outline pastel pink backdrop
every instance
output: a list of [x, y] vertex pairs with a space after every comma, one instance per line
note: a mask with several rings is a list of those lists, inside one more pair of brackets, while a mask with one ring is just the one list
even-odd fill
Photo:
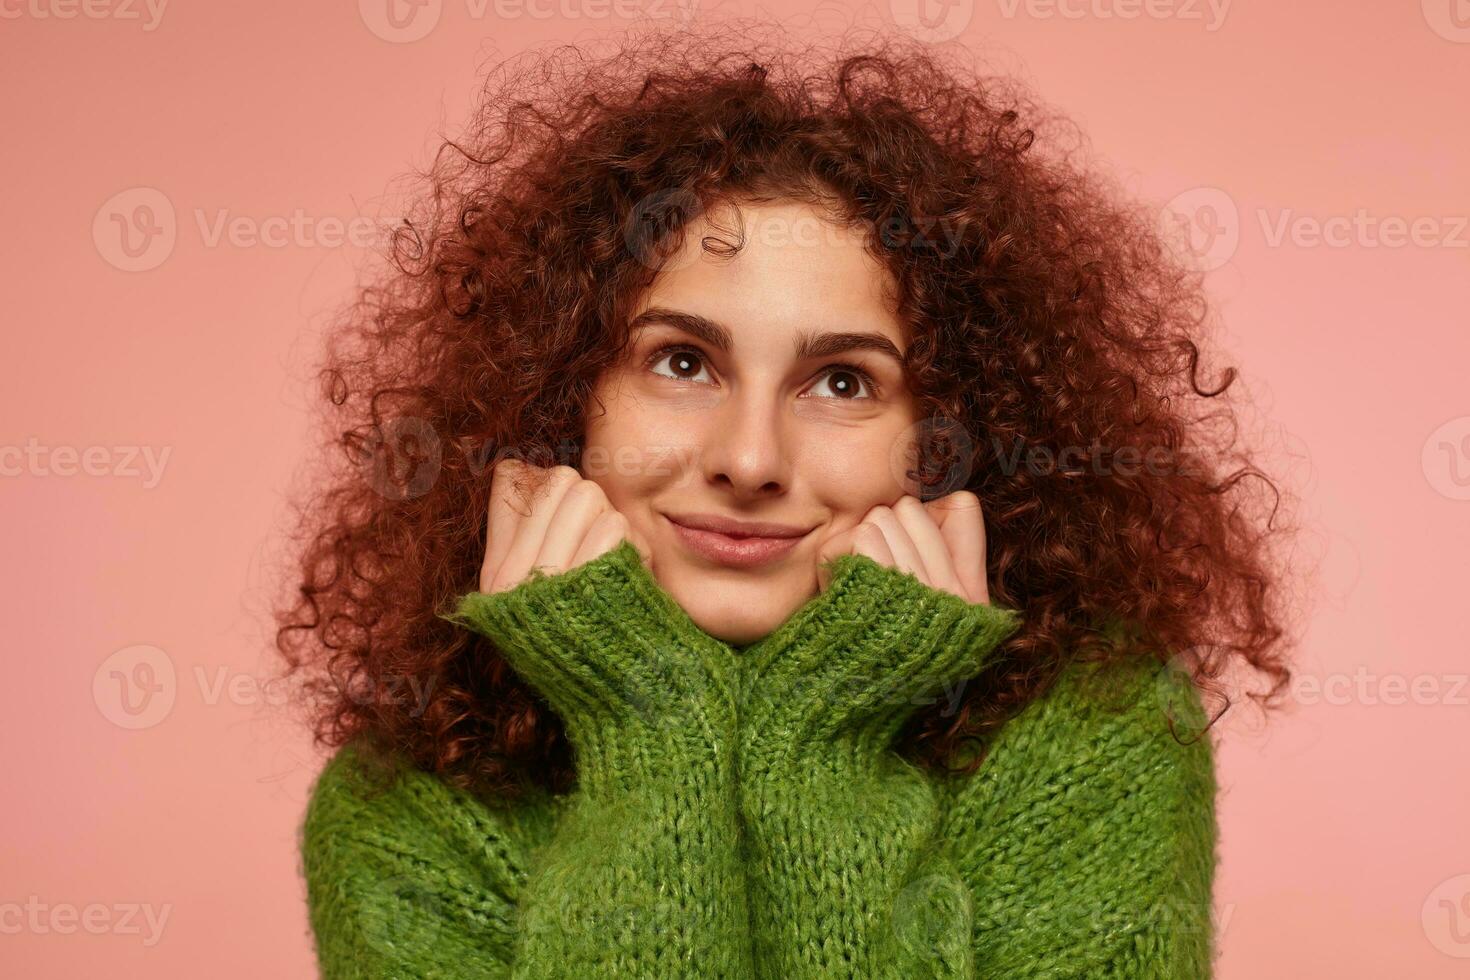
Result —
[[[362, 215], [466, 117], [483, 59], [680, 15], [674, 1], [484, 3], [433, 0], [411, 20], [388, 21], [385, 2], [75, 5], [59, 0], [6, 0], [1, 6], [5, 316], [0, 455], [7, 634], [0, 762], [0, 974], [19, 977], [303, 977], [315, 974], [295, 837], [319, 756], [300, 727], [259, 685], [274, 670], [267, 619], [285, 499], [308, 449], [309, 372], [325, 318], [348, 293], [362, 249], [340, 243], [341, 223]], [[1467, 329], [1470, 145], [1462, 108], [1470, 83], [1470, 14], [1462, 0], [1376, 4], [1086, 0], [956, 3], [916, 22], [912, 1], [860, 9], [783, 2], [780, 15], [796, 34], [895, 24], [982, 51], [1076, 121], [1129, 190], [1190, 221], [1232, 354], [1260, 410], [1252, 426], [1304, 497], [1301, 566], [1317, 569], [1298, 669], [1305, 687], [1289, 715], [1227, 715], [1221, 762], [1222, 861], [1216, 891], [1221, 977], [1463, 977], [1470, 968], [1470, 786], [1464, 757], [1470, 729], [1465, 600], [1470, 537], [1470, 333]], [[762, 12], [750, 4], [684, 5], [696, 22]], [[244, 222], [216, 238], [220, 217]]]

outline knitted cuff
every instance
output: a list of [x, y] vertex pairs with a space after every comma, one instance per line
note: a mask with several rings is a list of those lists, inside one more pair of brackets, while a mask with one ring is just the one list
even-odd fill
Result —
[[789, 756], [814, 742], [827, 740], [840, 731], [855, 733], [876, 751], [884, 749], [898, 729], [922, 704], [957, 703], [965, 681], [977, 674], [1021, 622], [1017, 612], [988, 604], [977, 604], [925, 584], [915, 576], [861, 555], [847, 554], [832, 560], [830, 585], [767, 638], [748, 649], [742, 684], [742, 725], [747, 727], [750, 751], [766, 758]]
[[493, 594], [474, 592], [461, 596], [454, 612], [440, 616], [487, 637], [521, 678], [539, 692], [563, 718], [570, 741], [584, 754], [646, 751], [646, 745], [620, 746], [636, 731], [707, 732], [716, 735], [735, 726], [736, 665], [729, 650], [700, 629], [649, 573], [635, 547], [625, 539], [614, 549], [571, 570], [550, 575], [538, 568], [514, 588]]

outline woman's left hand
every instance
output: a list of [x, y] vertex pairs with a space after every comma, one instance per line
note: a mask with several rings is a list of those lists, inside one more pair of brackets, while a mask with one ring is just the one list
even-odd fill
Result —
[[979, 498], [970, 491], [958, 491], [926, 503], [907, 493], [892, 506], [880, 505], [871, 508], [857, 525], [826, 540], [818, 551], [819, 587], [825, 592], [831, 576], [821, 564], [846, 553], [865, 555], [880, 564], [911, 573], [928, 586], [957, 595], [971, 603], [989, 603], [986, 575], [986, 549], [983, 517]]

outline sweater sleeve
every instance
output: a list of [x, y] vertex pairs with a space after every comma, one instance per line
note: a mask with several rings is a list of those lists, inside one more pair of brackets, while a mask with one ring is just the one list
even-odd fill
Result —
[[930, 588], [911, 575], [854, 554], [834, 559], [829, 587], [749, 651], [743, 679], [741, 807], [750, 839], [749, 872], [758, 976], [776, 977], [970, 977], [972, 951], [967, 937], [934, 933], [936, 917], [959, 915], [968, 908], [958, 888], [940, 887], [957, 880], [940, 838], [941, 799], [933, 779], [888, 750], [899, 727], [922, 703], [956, 704], [966, 679], [975, 675], [1018, 623], [1015, 613]]
[[831, 586], [756, 650], [746, 682], [749, 713], [742, 787], [752, 841], [751, 879], [758, 967], [762, 975], [793, 977], [938, 977], [1007, 980], [1036, 977], [1195, 978], [1209, 976], [1209, 911], [1214, 839], [1213, 780], [1208, 741], [1201, 737], [1180, 745], [1169, 732], [1166, 707], [1182, 740], [1200, 734], [1202, 713], [1191, 684], [1145, 665], [1115, 666], [1090, 685], [1087, 665], [1073, 664], [1050, 690], [1001, 728], [981, 769], [966, 778], [924, 773], [889, 750], [898, 728], [930, 694], [957, 702], [963, 680], [976, 674], [1018, 623], [1014, 613], [931, 590], [915, 578], [859, 556], [843, 556], [836, 564]]
[[[701, 631], [644, 568], [634, 547], [625, 541], [611, 552], [567, 572], [549, 576], [538, 571], [514, 589], [495, 594], [469, 593], [447, 617], [491, 639], [505, 660], [561, 715], [577, 766], [577, 787], [557, 804], [559, 812], [542, 845], [522, 854], [507, 844], [501, 827], [477, 817], [472, 833], [447, 839], [435, 825], [444, 801], [423, 797], [410, 815], [397, 805], [364, 810], [353, 800], [324, 804], [307, 823], [305, 844], [308, 884], [324, 977], [747, 977], [752, 973], [745, 882], [740, 856], [735, 770], [737, 673], [728, 649]], [[403, 891], [431, 899], [411, 904], [434, 923], [429, 942], [385, 928], [386, 941], [371, 942], [363, 923], [398, 922], [404, 914]]]
[[1206, 715], [1193, 681], [1182, 671], [1141, 660], [1122, 666], [1071, 665], [1049, 691], [1001, 728], [979, 770], [963, 782], [948, 781], [942, 833], [973, 903], [969, 930], [975, 954], [975, 975], [990, 978], [1127, 978], [1131, 980], [1208, 980], [1213, 970], [1212, 888], [1217, 860], [1216, 777]]
[[302, 829], [301, 854], [320, 975], [325, 980], [446, 977], [509, 978], [516, 936], [515, 912], [530, 869], [527, 854], [532, 836], [514, 811], [496, 812], [429, 773], [410, 769], [383, 783], [384, 771], [365, 765], [354, 744], [341, 748], [318, 775]]

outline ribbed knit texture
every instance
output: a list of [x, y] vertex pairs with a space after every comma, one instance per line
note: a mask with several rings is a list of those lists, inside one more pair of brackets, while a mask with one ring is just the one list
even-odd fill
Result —
[[1210, 978], [1213, 947], [1211, 892], [1216, 861], [1215, 774], [1203, 709], [1189, 678], [1148, 660], [1099, 670], [1079, 662], [993, 736], [988, 756], [974, 775], [949, 778], [921, 770], [892, 751], [902, 723], [927, 703], [951, 706], [1018, 623], [1014, 612], [963, 600], [859, 555], [836, 558], [829, 587], [758, 643], [736, 649], [702, 632], [653, 578], [627, 541], [592, 562], [553, 577], [539, 572], [507, 593], [468, 593], [448, 618], [491, 639], [516, 672], [562, 716], [577, 764], [577, 786], [565, 796], [536, 792], [514, 804], [486, 803], [418, 769], [380, 788], [360, 772], [354, 747], [340, 749], [317, 780], [301, 834], [310, 914], [322, 977], [736, 977], [1155, 978]]

